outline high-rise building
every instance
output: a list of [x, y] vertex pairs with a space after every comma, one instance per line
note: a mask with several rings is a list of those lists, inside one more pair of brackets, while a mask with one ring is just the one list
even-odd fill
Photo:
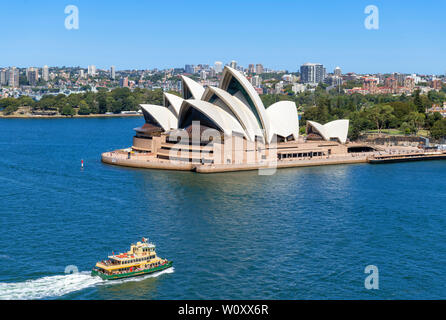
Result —
[[79, 74], [79, 76], [82, 80], [85, 76], [85, 74], [84, 69], [80, 69]]
[[403, 86], [404, 85], [404, 81], [406, 77], [406, 75], [404, 74], [400, 74], [402, 73], [395, 72], [393, 75], [393, 76], [397, 81], [399, 86]]
[[248, 69], [248, 73], [252, 73], [251, 74], [255, 73], [255, 69], [254, 64], [249, 64]]
[[0, 85], [7, 85], [8, 83], [8, 73], [7, 69], [2, 69], [0, 72]]
[[319, 84], [319, 83], [323, 82], [326, 77], [326, 70], [322, 64], [312, 63], [306, 63], [300, 67], [301, 79], [302, 82], [305, 83]]
[[283, 90], [283, 82], [281, 81], [277, 83], [276, 84], [274, 89], [274, 93], [277, 94], [281, 94]]
[[259, 75], [256, 75], [251, 78], [251, 84], [255, 87], [260, 87], [262, 79], [261, 78]]
[[195, 67], [196, 66], [187, 64], [185, 66], [185, 73], [190, 74], [194, 74], [195, 70], [194, 71]]
[[47, 65], [45, 65], [42, 70], [42, 77], [44, 81], [48, 81], [49, 79], [49, 69]]
[[207, 74], [205, 70], [202, 70], [200, 73], [200, 79], [202, 80], [206, 80]]
[[415, 81], [414, 77], [409, 76], [405, 78], [404, 83], [404, 87], [408, 88], [409, 90], [413, 90], [415, 87]]
[[256, 64], [256, 74], [262, 74], [264, 73], [264, 69], [262, 64]]
[[436, 90], [441, 90], [442, 88], [443, 83], [442, 82], [440, 79], [433, 79], [431, 83], [431, 88], [435, 89]]
[[391, 77], [386, 78], [385, 82], [385, 86], [391, 89], [394, 94], [397, 90], [398, 86], [398, 81], [395, 77], [391, 76]]
[[111, 66], [110, 71], [110, 78], [114, 80], [116, 76], [115, 70], [115, 66]]
[[121, 78], [120, 81], [120, 86], [123, 87], [129, 87], [129, 82], [128, 77], [123, 77], [125, 78]]
[[231, 61], [229, 66], [234, 69], [238, 68], [237, 67], [237, 62], [234, 60]]
[[364, 79], [363, 89], [367, 91], [372, 94], [374, 94], [378, 91], [377, 87], [379, 79], [370, 77], [368, 77]]
[[27, 69], [26, 73], [27, 79], [28, 81], [31, 86], [35, 86], [37, 84], [39, 76], [38, 71], [38, 69], [33, 67], [31, 67]]
[[216, 73], [221, 73], [223, 69], [223, 63], [220, 61], [216, 61], [214, 64], [214, 68]]
[[95, 65], [92, 65], [88, 66], [88, 75], [91, 76], [95, 76], [96, 74], [96, 69]]
[[340, 77], [342, 75], [342, 71], [340, 67], [338, 65], [334, 70], [334, 75]]
[[332, 77], [331, 81], [331, 85], [337, 86], [338, 87], [342, 86], [343, 80], [341, 76], [338, 76], [336, 75]]
[[8, 85], [11, 87], [18, 88], [19, 86], [19, 69], [18, 69], [15, 67], [11, 67], [8, 71]]

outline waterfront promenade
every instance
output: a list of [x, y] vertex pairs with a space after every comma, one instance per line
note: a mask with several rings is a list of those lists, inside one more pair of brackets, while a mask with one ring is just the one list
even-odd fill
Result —
[[[389, 157], [403, 161], [407, 158], [414, 157], [421, 159], [432, 160], [426, 156], [430, 155], [421, 149], [411, 147], [391, 147], [380, 151], [324, 156], [318, 156], [295, 159], [283, 159], [275, 161], [266, 161], [257, 163], [225, 164], [205, 164], [190, 162], [184, 162], [159, 159], [153, 154], [145, 154], [131, 153], [129, 149], [125, 149], [109, 152], [102, 153], [102, 162], [113, 165], [138, 168], [169, 170], [184, 171], [193, 171], [199, 173], [211, 173], [230, 172], [282, 168], [305, 167], [330, 165], [351, 164], [370, 163], [372, 159], [376, 159], [382, 157]], [[441, 155], [446, 156], [446, 154]]]

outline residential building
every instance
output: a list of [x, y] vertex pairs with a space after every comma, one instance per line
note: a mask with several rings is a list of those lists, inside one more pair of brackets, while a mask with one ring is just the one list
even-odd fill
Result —
[[37, 84], [39, 77], [38, 69], [33, 67], [31, 67], [27, 69], [26, 73], [27, 79], [29, 83], [31, 86], [35, 86]]
[[258, 74], [259, 75], [264, 73], [264, 69], [262, 64], [256, 64], [256, 74]]
[[115, 80], [116, 76], [116, 73], [115, 66], [111, 66], [110, 71], [110, 78], [113, 80]]
[[92, 65], [88, 66], [88, 75], [91, 76], [95, 76], [96, 74], [96, 69], [95, 65]]
[[255, 73], [255, 68], [254, 64], [249, 64], [248, 69], [248, 73], [252, 74]]
[[18, 88], [19, 86], [19, 69], [15, 67], [11, 67], [8, 71], [8, 85], [11, 87]]
[[253, 86], [253, 87], [257, 88], [261, 86], [262, 79], [261, 78], [259, 75], [256, 75], [251, 78], [251, 83]]
[[49, 79], [49, 67], [46, 65], [45, 65], [42, 70], [42, 78], [44, 81], [48, 81]]
[[340, 67], [338, 65], [334, 70], [334, 75], [339, 77], [342, 76], [342, 71]]
[[301, 76], [301, 80], [303, 83], [318, 84], [324, 81], [324, 80], [326, 76], [326, 70], [322, 64], [314, 63], [305, 63], [305, 64], [301, 66], [300, 70]]
[[186, 64], [185, 67], [185, 73], [190, 74], [194, 74], [195, 72], [195, 67], [194, 65]]
[[0, 85], [7, 85], [8, 83], [8, 70], [6, 69], [2, 69], [0, 72]]
[[220, 61], [216, 61], [214, 64], [214, 68], [216, 73], [221, 73], [223, 69], [223, 63]]
[[129, 87], [129, 82], [128, 77], [124, 77], [120, 79], [120, 87]]

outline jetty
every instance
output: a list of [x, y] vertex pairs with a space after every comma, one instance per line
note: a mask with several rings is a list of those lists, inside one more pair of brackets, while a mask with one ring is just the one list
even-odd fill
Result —
[[402, 162], [417, 161], [440, 160], [446, 160], [446, 152], [424, 152], [422, 153], [416, 153], [394, 154], [378, 155], [374, 155], [368, 158], [368, 162], [372, 164], [380, 164], [391, 163]]

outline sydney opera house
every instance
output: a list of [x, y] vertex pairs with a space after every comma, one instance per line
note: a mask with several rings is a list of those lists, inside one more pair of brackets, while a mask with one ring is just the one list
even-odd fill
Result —
[[229, 67], [225, 67], [218, 87], [205, 87], [189, 78], [182, 75], [182, 97], [164, 92], [163, 106], [146, 104], [140, 105], [146, 122], [140, 127], [135, 129], [136, 133], [133, 139], [133, 144], [130, 148], [104, 153], [101, 158], [105, 163], [136, 167], [179, 170], [191, 170], [199, 172], [211, 172], [249, 170], [266, 167], [287, 167], [314, 164], [322, 164], [340, 161], [359, 161], [348, 155], [354, 152], [365, 151], [364, 147], [350, 144], [347, 139], [349, 120], [337, 120], [323, 125], [312, 121], [307, 121], [305, 137], [299, 134], [299, 119], [295, 103], [291, 101], [280, 101], [266, 108], [257, 92], [245, 76], [238, 71]]

